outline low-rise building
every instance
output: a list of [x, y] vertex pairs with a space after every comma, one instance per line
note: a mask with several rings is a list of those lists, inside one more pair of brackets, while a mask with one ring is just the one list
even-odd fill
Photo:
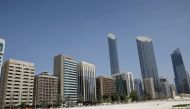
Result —
[[96, 77], [96, 88], [97, 98], [98, 100], [102, 100], [102, 96], [106, 95], [110, 97], [111, 97], [112, 92], [113, 93], [116, 93], [116, 90], [115, 81], [116, 83], [115, 79], [111, 78], [113, 77], [98, 76], [100, 77]]
[[53, 76], [48, 74], [48, 72], [44, 72], [36, 76], [35, 77], [34, 91], [34, 95], [33, 104], [36, 105], [40, 105], [44, 103], [49, 104], [55, 103], [58, 102], [58, 77]]

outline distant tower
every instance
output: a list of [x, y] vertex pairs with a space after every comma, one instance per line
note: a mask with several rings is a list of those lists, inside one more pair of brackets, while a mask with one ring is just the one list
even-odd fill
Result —
[[108, 41], [109, 49], [110, 61], [111, 73], [112, 75], [120, 72], [119, 67], [119, 63], [118, 56], [117, 47], [116, 38], [114, 34], [110, 33], [108, 33]]
[[1, 74], [1, 70], [3, 61], [3, 57], [5, 45], [5, 40], [4, 39], [0, 39], [0, 76]]
[[188, 78], [188, 74], [185, 69], [185, 66], [184, 65], [182, 56], [180, 52], [180, 49], [179, 48], [175, 50], [174, 51], [171, 55], [173, 66], [174, 73], [175, 77], [175, 79], [174, 79], [177, 91], [177, 93], [190, 93], [190, 86]]
[[137, 45], [139, 57], [140, 62], [141, 72], [143, 80], [146, 78], [152, 78], [154, 83], [155, 90], [157, 93], [155, 94], [160, 94], [161, 90], [159, 77], [156, 63], [156, 59], [155, 58], [153, 46], [152, 39], [151, 39], [147, 37], [140, 36], [136, 38]]

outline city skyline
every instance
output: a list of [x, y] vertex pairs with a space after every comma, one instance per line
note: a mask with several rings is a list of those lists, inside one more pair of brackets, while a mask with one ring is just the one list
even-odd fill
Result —
[[[133, 72], [135, 78], [141, 78], [140, 68], [139, 64], [138, 55], [136, 47], [135, 38], [141, 34], [150, 37], [154, 40], [155, 54], [159, 71], [159, 76], [163, 76], [169, 78], [170, 81], [173, 81], [174, 75], [173, 76], [172, 62], [170, 56], [173, 50], [173, 49], [180, 48], [183, 55], [184, 63], [188, 72], [190, 71], [190, 52], [188, 47], [189, 41], [189, 20], [188, 10], [189, 8], [186, 4], [190, 3], [187, 1], [179, 2], [175, 0], [173, 5], [167, 0], [163, 6], [163, 9], [152, 8], [161, 6], [163, 2], [152, 3], [154, 2], [136, 4], [136, 2], [126, 1], [122, 1], [118, 2], [110, 1], [110, 4], [105, 4], [109, 1], [98, 1], [92, 3], [85, 1], [85, 7], [81, 9], [82, 3], [76, 4], [69, 7], [62, 8], [64, 4], [71, 4], [74, 2], [63, 2], [59, 1], [55, 3], [56, 5], [51, 5], [51, 2], [41, 2], [41, 5], [35, 5], [36, 2], [27, 2], [21, 1], [25, 4], [18, 2], [13, 3], [1, 1], [0, 6], [0, 28], [0, 36], [3, 36], [7, 43], [5, 50], [4, 61], [10, 58], [12, 58], [32, 62], [36, 64], [36, 70], [35, 74], [38, 74], [44, 71], [53, 72], [53, 56], [62, 53], [76, 58], [77, 62], [84, 60], [96, 65], [97, 69], [97, 76], [101, 75], [110, 75], [109, 56], [106, 35], [109, 32], [116, 33], [117, 39], [118, 49], [120, 64], [120, 71], [129, 71]], [[68, 10], [76, 6], [77, 7], [65, 14], [61, 14], [65, 9]], [[50, 15], [46, 12], [50, 13], [56, 17], [46, 18]], [[100, 4], [100, 9], [95, 10], [95, 7]], [[159, 18], [152, 17], [158, 13]], [[98, 14], [98, 10], [103, 10], [103, 11]], [[70, 20], [66, 16], [68, 15], [72, 19]], [[103, 16], [99, 17], [92, 18], [95, 16]], [[138, 5], [133, 8], [134, 4]], [[89, 9], [89, 12], [84, 10]], [[81, 13], [81, 16], [76, 13]], [[80, 8], [79, 11], [75, 9]], [[55, 18], [60, 17], [59, 20]], [[56, 8], [55, 6], [60, 3]], [[146, 15], [140, 14], [141, 12]], [[75, 39], [74, 43], [71, 42]], [[127, 6], [131, 4], [133, 6]], [[73, 15], [69, 14], [73, 12]], [[34, 16], [40, 16], [39, 18]], [[147, 27], [145, 29], [141, 27]], [[154, 27], [156, 29], [150, 29]], [[46, 7], [50, 6], [49, 9]], [[102, 22], [105, 26], [101, 24]], [[54, 15], [54, 11], [56, 11]], [[133, 13], [137, 12], [137, 14]], [[66, 24], [66, 26], [62, 25]]]

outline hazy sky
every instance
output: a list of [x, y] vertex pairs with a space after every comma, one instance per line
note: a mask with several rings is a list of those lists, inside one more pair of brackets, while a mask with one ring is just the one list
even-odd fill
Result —
[[140, 35], [151, 37], [153, 41], [157, 64], [160, 76], [165, 76], [171, 80], [173, 80], [173, 69], [170, 55], [173, 50], [177, 48], [180, 48], [185, 64], [187, 71], [190, 71], [190, 0], [0, 0], [0, 36], [6, 39], [5, 60], [12, 58], [32, 62], [36, 64], [36, 73], [38, 74], [44, 71], [53, 72], [53, 57], [61, 53], [74, 57], [79, 62], [82, 60], [95, 64], [97, 69], [97, 75], [111, 75], [110, 69], [108, 49], [107, 34], [109, 32], [115, 33], [117, 37], [118, 51], [120, 66], [121, 71], [130, 71], [134, 73], [134, 77], [137, 78], [141, 77], [137, 48], [135, 38]]

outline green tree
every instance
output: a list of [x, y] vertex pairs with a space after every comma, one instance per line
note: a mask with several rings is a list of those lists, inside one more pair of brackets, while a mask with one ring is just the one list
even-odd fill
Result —
[[130, 97], [132, 102], [140, 100], [139, 99], [136, 91], [132, 91], [130, 94]]
[[112, 93], [111, 96], [111, 100], [114, 102], [119, 102], [120, 98], [118, 94], [116, 93]]
[[84, 97], [83, 96], [79, 96], [78, 103], [84, 103]]
[[26, 108], [26, 103], [24, 102], [22, 102], [19, 107], [22, 109]]
[[111, 102], [111, 100], [110, 96], [106, 95], [103, 95], [102, 98], [104, 102]]
[[125, 95], [121, 95], [120, 98], [121, 102], [123, 103], [125, 100]]
[[129, 96], [125, 96], [125, 100], [124, 101], [128, 103], [128, 102], [130, 98]]
[[40, 105], [43, 109], [48, 107], [48, 103], [46, 101], [42, 101], [40, 104]]
[[142, 99], [143, 100], [151, 100], [151, 96], [148, 94], [147, 94], [143, 96]]

